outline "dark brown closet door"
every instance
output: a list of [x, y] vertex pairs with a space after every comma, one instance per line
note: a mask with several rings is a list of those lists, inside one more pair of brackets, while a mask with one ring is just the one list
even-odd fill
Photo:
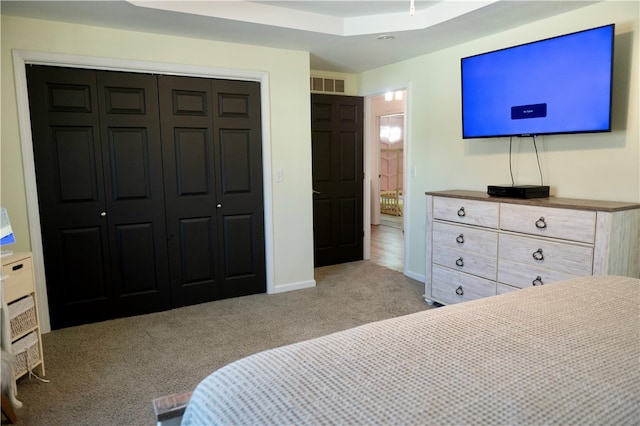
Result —
[[164, 192], [157, 82], [156, 76], [134, 73], [98, 72], [97, 76], [103, 160], [105, 174], [106, 216], [109, 232], [109, 241], [112, 275], [114, 286], [114, 313], [117, 317], [170, 309], [169, 271], [166, 243], [167, 238], [164, 205]]
[[154, 76], [39, 66], [28, 66], [27, 71], [34, 151], [45, 264], [52, 329], [169, 308], [168, 277], [162, 182], [162, 170], [157, 103], [157, 87]]
[[96, 72], [48, 67], [28, 66], [27, 73], [34, 154], [51, 326], [55, 329], [75, 324], [75, 318], [81, 318], [84, 323], [107, 319], [113, 297], [107, 221], [101, 214], [106, 211], [97, 93]]
[[262, 172], [262, 146], [260, 116], [260, 92], [258, 83], [182, 77], [159, 76], [159, 82], [165, 179], [166, 210], [171, 272], [173, 305], [178, 306], [262, 292], [266, 291], [266, 277], [265, 273]]
[[52, 327], [56, 328], [155, 311], [218, 299], [266, 291], [264, 244], [260, 87], [258, 83], [36, 66], [28, 66], [28, 82], [40, 212]]
[[311, 112], [312, 150], [314, 237], [314, 259], [316, 267], [359, 260], [363, 259], [363, 239], [364, 235], [363, 220], [363, 98], [358, 97], [312, 94]]

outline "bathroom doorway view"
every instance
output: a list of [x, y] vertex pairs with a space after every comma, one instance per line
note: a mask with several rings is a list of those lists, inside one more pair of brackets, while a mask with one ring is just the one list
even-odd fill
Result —
[[371, 192], [371, 261], [394, 270], [404, 271], [404, 171], [405, 136], [406, 106], [406, 90], [398, 90], [371, 98], [370, 120], [372, 128], [370, 133], [371, 137], [371, 165], [372, 175], [378, 179], [372, 179]]

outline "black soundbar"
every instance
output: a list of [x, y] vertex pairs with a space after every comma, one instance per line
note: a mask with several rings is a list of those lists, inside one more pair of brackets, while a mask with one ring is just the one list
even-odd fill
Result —
[[549, 186], [537, 185], [489, 185], [487, 189], [487, 194], [491, 196], [527, 199], [534, 198], [544, 198], [549, 197]]

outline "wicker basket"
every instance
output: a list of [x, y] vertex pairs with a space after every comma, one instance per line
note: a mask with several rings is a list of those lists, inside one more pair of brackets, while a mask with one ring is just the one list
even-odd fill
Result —
[[36, 332], [30, 332], [28, 335], [12, 344], [12, 351], [15, 357], [14, 370], [14, 377], [17, 378], [29, 371], [40, 362], [40, 352], [38, 338]]
[[35, 306], [33, 297], [29, 295], [9, 305], [8, 310], [10, 320], [11, 336], [11, 340], [33, 329], [37, 326], [37, 322]]

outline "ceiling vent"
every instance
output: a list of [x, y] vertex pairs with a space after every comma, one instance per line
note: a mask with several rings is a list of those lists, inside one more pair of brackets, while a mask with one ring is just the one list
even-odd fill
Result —
[[312, 92], [340, 93], [345, 93], [345, 84], [344, 80], [328, 78], [316, 77], [310, 77], [310, 88]]

